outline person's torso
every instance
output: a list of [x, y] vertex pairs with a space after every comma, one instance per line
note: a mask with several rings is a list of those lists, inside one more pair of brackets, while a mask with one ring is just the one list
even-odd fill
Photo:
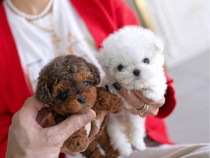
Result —
[[93, 40], [85, 24], [77, 13], [73, 6], [71, 4], [69, 0], [54, 0], [52, 6], [52, 13], [48, 13], [47, 15], [36, 20], [28, 20], [14, 12], [10, 7], [6, 1], [5, 4], [5, 8], [11, 30], [15, 40], [22, 67], [29, 82], [33, 92], [35, 91], [37, 80], [37, 78], [41, 68], [42, 68], [50, 61], [57, 56], [61, 55], [65, 55], [72, 54], [80, 56], [84, 58], [88, 61], [96, 65], [102, 71], [99, 64], [95, 57], [97, 49]]

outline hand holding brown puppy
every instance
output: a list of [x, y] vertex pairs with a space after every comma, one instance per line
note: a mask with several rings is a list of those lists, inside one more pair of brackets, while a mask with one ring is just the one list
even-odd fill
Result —
[[[38, 124], [36, 120], [37, 118], [37, 114], [41, 109], [47, 107], [33, 96], [26, 100], [24, 104], [20, 110], [13, 116], [12, 122], [9, 130], [9, 134], [7, 148], [6, 158], [16, 157], [19, 158], [33, 158], [37, 157], [41, 158], [45, 157], [58, 158], [60, 152], [71, 154], [69, 150], [65, 150], [63, 143], [69, 136], [89, 122], [93, 120], [96, 116], [95, 112], [91, 109], [88, 113], [82, 114], [76, 114], [69, 117], [61, 123], [52, 127], [47, 128], [43, 128]], [[44, 112], [40, 115], [44, 116]]]

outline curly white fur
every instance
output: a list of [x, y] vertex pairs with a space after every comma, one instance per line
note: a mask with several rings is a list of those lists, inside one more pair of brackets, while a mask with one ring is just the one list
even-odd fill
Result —
[[[105, 80], [109, 87], [111, 92], [116, 94], [120, 96], [123, 100], [126, 108], [132, 108], [119, 94], [112, 84], [118, 82], [120, 85], [129, 90], [137, 89], [142, 91], [144, 96], [149, 99], [156, 101], [160, 100], [164, 95], [167, 87], [163, 67], [164, 62], [163, 51], [163, 41], [151, 31], [137, 26], [127, 26], [110, 35], [103, 43], [103, 47], [100, 51], [98, 59], [100, 63], [106, 72], [106, 76]], [[110, 120], [108, 126], [108, 132], [113, 148], [118, 150], [121, 153], [119, 154], [129, 156], [132, 152], [132, 146], [139, 150], [145, 149], [145, 145], [143, 139], [145, 135], [144, 119], [125, 110], [124, 109], [121, 113], [116, 115], [110, 114]], [[127, 121], [126, 127], [122, 122], [122, 120]], [[129, 129], [127, 126], [129, 124]]]

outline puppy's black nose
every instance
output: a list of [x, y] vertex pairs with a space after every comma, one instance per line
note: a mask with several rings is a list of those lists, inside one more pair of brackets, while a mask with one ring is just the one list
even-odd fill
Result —
[[133, 74], [137, 77], [139, 77], [140, 73], [140, 70], [136, 69], [133, 71]]
[[86, 100], [86, 97], [85, 96], [81, 96], [81, 97], [77, 99], [79, 103], [84, 104]]

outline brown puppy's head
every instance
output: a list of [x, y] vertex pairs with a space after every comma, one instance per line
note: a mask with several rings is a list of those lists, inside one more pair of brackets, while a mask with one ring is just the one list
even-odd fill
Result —
[[35, 94], [37, 98], [46, 104], [49, 104], [52, 109], [56, 112], [61, 115], [76, 113], [84, 113], [94, 105], [96, 98], [96, 87], [100, 82], [100, 75], [99, 71], [96, 66], [84, 60], [83, 58], [72, 55], [65, 56], [61, 56], [56, 58], [42, 69], [39, 75], [37, 86], [37, 90]]

